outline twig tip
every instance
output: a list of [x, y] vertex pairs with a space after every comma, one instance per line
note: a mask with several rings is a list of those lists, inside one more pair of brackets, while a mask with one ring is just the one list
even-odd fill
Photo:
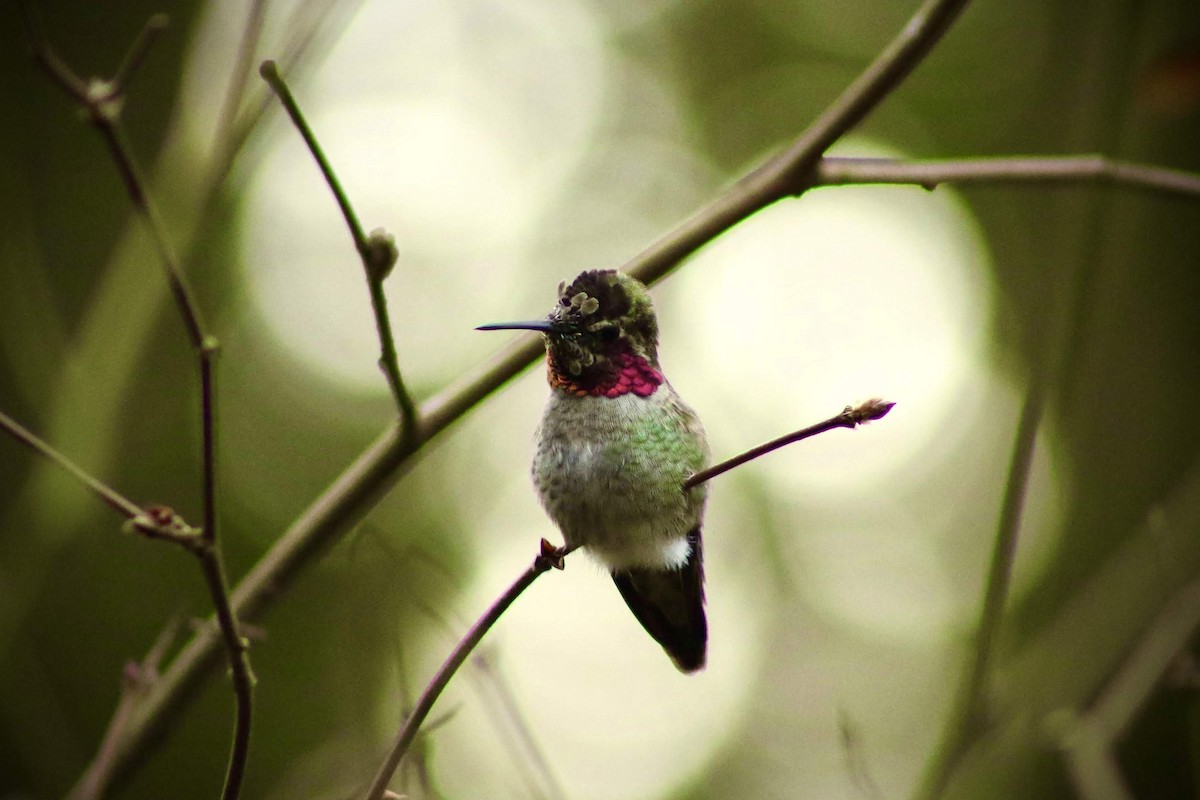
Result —
[[881, 419], [889, 413], [896, 403], [878, 398], [873, 398], [866, 401], [855, 408], [849, 410], [849, 414], [857, 425]]

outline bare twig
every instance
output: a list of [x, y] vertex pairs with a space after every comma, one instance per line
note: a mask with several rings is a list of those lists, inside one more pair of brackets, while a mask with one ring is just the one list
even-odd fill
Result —
[[[44, 36], [33, 34], [34, 57], [56, 83], [81, 106], [104, 139], [137, 213], [141, 216], [157, 248], [176, 305], [197, 359], [201, 391], [203, 527], [198, 538], [184, 525], [181, 531], [170, 525], [150, 525], [142, 532], [181, 543], [198, 557], [209, 591], [231, 666], [236, 705], [236, 724], [223, 793], [224, 800], [234, 800], [239, 796], [247, 759], [252, 711], [252, 677], [246, 643], [240, 632], [230, 601], [230, 594], [219, 544], [216, 486], [217, 451], [215, 372], [219, 343], [207, 332], [195, 298], [154, 203], [146, 189], [146, 182], [120, 125], [125, 90], [158, 33], [166, 27], [166, 17], [159, 15], [151, 18], [112, 80], [80, 78], [53, 50]], [[113, 761], [115, 770], [119, 749], [114, 744]]]
[[559, 800], [567, 796], [556, 776], [545, 754], [539, 745], [528, 721], [518, 705], [512, 688], [485, 652], [479, 652], [472, 660], [472, 664], [479, 675], [483, 676], [483, 692], [486, 698], [488, 688], [499, 707], [497, 711], [503, 718], [495, 723], [498, 727], [506, 721], [510, 731], [501, 731], [501, 738], [525, 776], [529, 795]]
[[128, 722], [132, 711], [138, 699], [157, 677], [158, 668], [167, 651], [179, 634], [181, 627], [181, 619], [175, 616], [160, 633], [142, 662], [128, 662], [123, 677], [120, 698], [95, 757], [89, 766], [80, 782], [68, 796], [68, 800], [100, 800], [111, 780], [113, 761], [116, 751], [115, 746], [124, 727]]
[[234, 139], [233, 133], [249, 82], [252, 67], [257, 51], [266, 15], [267, 0], [252, 0], [240, 40], [236, 59], [217, 120], [216, 134], [218, 142], [225, 142]]
[[531, 565], [485, 612], [458, 643], [422, 692], [413, 709], [401, 727], [387, 757], [377, 773], [367, 794], [368, 800], [381, 800], [394, 773], [425, 718], [452, 677], [489, 630], [515, 600], [541, 575], [553, 567], [562, 568], [562, 559], [569, 551], [564, 548], [556, 548], [543, 538], [540, 551]]
[[143, 513], [141, 508], [105, 484], [99, 481], [6, 414], [0, 410], [0, 427], [18, 441], [44, 457], [54, 462], [69, 473], [106, 504], [131, 520]]
[[365, 270], [381, 348], [379, 365], [387, 380], [397, 406], [405, 435], [412, 436], [416, 429], [417, 409], [404, 384], [400, 371], [383, 285], [394, 266], [397, 258], [397, 251], [392, 237], [379, 228], [366, 235], [340, 182], [285, 81], [279, 73], [274, 61], [268, 60], [261, 64], [259, 72], [279, 98], [317, 163], [341, 210]]
[[854, 407], [847, 406], [841, 413], [821, 422], [770, 441], [694, 474], [685, 481], [682, 488], [687, 491], [747, 462], [785, 446], [837, 428], [854, 428], [867, 422], [880, 419], [894, 407], [895, 403], [878, 399], [873, 399]]
[[1061, 738], [1067, 763], [1081, 797], [1090, 800], [1132, 796], [1118, 768], [1113, 749], [1200, 626], [1200, 579], [1192, 579], [1161, 611], [1090, 707], [1066, 725]]
[[[144, 179], [120, 128], [119, 121], [123, 106], [123, 83], [98, 78], [84, 79], [77, 75], [55, 52], [43, 36], [34, 39], [34, 57], [52, 79], [82, 107], [103, 137], [137, 211], [144, 219], [163, 263], [171, 290], [193, 347], [200, 350], [205, 334], [200, 312], [172, 246], [166, 236], [166, 229], [155, 206], [146, 193]], [[154, 38], [144, 33], [135, 45], [135, 51], [125, 61], [123, 81], [127, 82], [132, 77], [131, 70], [143, 62], [145, 48]], [[161, 29], [161, 24], [148, 26], [148, 30], [155, 31]]]
[[165, 540], [180, 545], [193, 553], [203, 548], [203, 539], [199, 530], [189, 525], [170, 508], [163, 506], [150, 506], [144, 509], [85, 471], [51, 446], [2, 412], [0, 412], [0, 429], [35, 452], [58, 465], [109, 506], [127, 518], [125, 530], [153, 539]]
[[1097, 183], [1169, 195], [1200, 197], [1200, 174], [1110, 159], [1100, 155], [1078, 155], [1074, 156], [1020, 156], [917, 161], [865, 158], [825, 157], [817, 167], [816, 184], [827, 186], [871, 184], [913, 184], [932, 189], [943, 183], [967, 184], [1056, 183], [1068, 184]]
[[917, 796], [931, 800], [942, 795], [955, 768], [969, 744], [973, 735], [983, 723], [985, 690], [989, 678], [993, 653], [1008, 595], [1022, 513], [1031, 470], [1037, 430], [1040, 424], [1044, 403], [1039, 381], [1030, 391], [1025, 400], [1015, 434], [1007, 481], [998, 524], [972, 656], [950, 712], [942, 747], [925, 777]]
[[[294, 521], [233, 592], [234, 607], [241, 618], [253, 619], [287, 589], [293, 579], [377, 504], [411, 462], [413, 454], [544, 352], [538, 337], [522, 337], [420, 405], [411, 435], [399, 425], [390, 426]], [[652, 284], [690, 254], [752, 213], [782, 197], [804, 191], [805, 183], [794, 179], [795, 164], [814, 164], [831, 142], [846, 132], [887, 95], [927, 54], [965, 4], [965, 0], [927, 0], [890, 46], [784, 156], [772, 159], [711, 204], [624, 265], [623, 270]], [[215, 666], [221, 641], [210, 630], [199, 630], [140, 704], [121, 748], [120, 761], [126, 767], [163, 739], [158, 734]]]
[[169, 18], [164, 12], [153, 15], [148, 19], [138, 37], [130, 47], [123, 61], [110, 81], [111, 93], [114, 98], [124, 95], [128, 90], [131, 81], [157, 39], [169, 27]]

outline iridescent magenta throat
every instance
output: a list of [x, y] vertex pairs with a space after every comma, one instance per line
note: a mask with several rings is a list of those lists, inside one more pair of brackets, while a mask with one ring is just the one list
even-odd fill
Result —
[[548, 359], [548, 380], [551, 387], [579, 396], [600, 396], [610, 398], [615, 398], [631, 393], [643, 397], [651, 397], [664, 381], [663, 375], [640, 356], [626, 352], [613, 357], [615, 369], [604, 375], [598, 381], [585, 383], [556, 369], [553, 359]]

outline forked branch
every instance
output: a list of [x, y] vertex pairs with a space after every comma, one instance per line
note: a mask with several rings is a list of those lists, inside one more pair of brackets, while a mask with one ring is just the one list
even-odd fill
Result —
[[[82, 78], [60, 57], [34, 23], [31, 11], [24, 8], [36, 62], [82, 109], [103, 138], [136, 210], [149, 232], [159, 254], [178, 311], [197, 360], [200, 389], [200, 415], [202, 431], [202, 457], [201, 474], [203, 525], [198, 531], [183, 523], [169, 524], [176, 516], [167, 509], [161, 514], [168, 522], [154, 522], [141, 531], [155, 538], [167, 538], [186, 547], [197, 556], [215, 609], [220, 634], [228, 653], [236, 701], [234, 737], [223, 792], [224, 800], [233, 800], [239, 796], [248, 754], [252, 707], [253, 678], [246, 645], [233, 610], [218, 536], [216, 363], [220, 343], [207, 331], [193, 292], [145, 181], [144, 176], [120, 125], [128, 85], [144, 61], [153, 42], [168, 23], [164, 14], [150, 18], [112, 79]], [[112, 746], [114, 768], [119, 759], [118, 744]]]

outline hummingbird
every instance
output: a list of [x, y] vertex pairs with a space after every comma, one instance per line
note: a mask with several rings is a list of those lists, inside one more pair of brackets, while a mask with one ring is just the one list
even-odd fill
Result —
[[532, 477], [543, 508], [562, 533], [568, 549], [583, 548], [607, 568], [622, 598], [641, 625], [664, 649], [680, 672], [692, 673], [705, 667], [707, 642], [701, 529], [707, 493], [704, 484], [684, 491], [684, 481], [706, 466], [710, 452], [700, 419], [667, 382], [658, 360], [658, 322], [650, 295], [641, 282], [616, 270], [591, 270], [559, 285], [557, 302], [544, 320], [480, 325], [479, 330], [533, 330], [543, 334], [550, 394], [537, 432]]

